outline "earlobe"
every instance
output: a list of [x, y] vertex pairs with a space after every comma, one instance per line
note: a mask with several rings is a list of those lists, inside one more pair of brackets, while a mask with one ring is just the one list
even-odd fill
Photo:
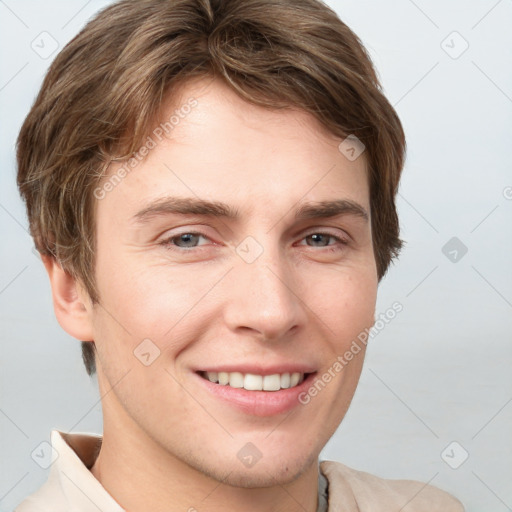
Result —
[[52, 296], [55, 314], [58, 321], [62, 328], [69, 334], [75, 338], [82, 341], [91, 341], [94, 339], [92, 325], [92, 305], [89, 297], [77, 281], [66, 271], [61, 266], [53, 256], [46, 255], [42, 255], [42, 259], [50, 280], [52, 291]]

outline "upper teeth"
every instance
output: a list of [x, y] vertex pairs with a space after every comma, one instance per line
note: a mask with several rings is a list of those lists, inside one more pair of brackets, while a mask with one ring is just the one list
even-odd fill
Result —
[[252, 390], [275, 391], [293, 387], [301, 383], [304, 379], [304, 374], [296, 372], [292, 373], [276, 374], [263, 376], [254, 374], [243, 374], [239, 372], [209, 372], [205, 372], [207, 380], [224, 385], [228, 385], [235, 388], [243, 388], [247, 390]]

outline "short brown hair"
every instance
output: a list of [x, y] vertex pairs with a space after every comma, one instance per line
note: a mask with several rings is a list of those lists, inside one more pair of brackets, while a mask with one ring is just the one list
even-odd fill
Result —
[[[246, 101], [270, 109], [297, 108], [310, 113], [332, 134], [343, 137], [354, 135], [364, 144], [368, 171], [373, 243], [379, 282], [402, 247], [395, 198], [404, 161], [406, 145], [403, 129], [396, 112], [384, 96], [370, 58], [357, 36], [341, 21], [333, 10], [318, 0], [122, 0], [100, 11], [58, 55], [50, 67], [35, 102], [22, 127], [17, 141], [18, 187], [26, 204], [31, 233], [38, 251], [56, 258], [67, 272], [82, 282], [94, 303], [99, 301], [95, 280], [94, 200], [93, 192], [113, 158], [126, 160], [138, 149], [149, 132], [164, 100], [188, 79], [205, 76], [221, 79]], [[83, 359], [89, 376], [96, 371], [94, 342], [82, 342]]]

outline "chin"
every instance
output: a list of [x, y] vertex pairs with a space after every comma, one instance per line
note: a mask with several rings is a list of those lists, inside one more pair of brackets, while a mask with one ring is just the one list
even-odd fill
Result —
[[233, 465], [232, 461], [221, 460], [216, 465], [214, 461], [199, 460], [189, 464], [195, 469], [215, 480], [234, 487], [245, 488], [262, 488], [288, 484], [298, 478], [314, 465], [318, 464], [318, 453], [303, 455], [295, 454], [289, 455], [286, 460], [279, 456], [275, 456], [271, 458], [263, 456], [251, 467], [245, 467], [238, 459]]

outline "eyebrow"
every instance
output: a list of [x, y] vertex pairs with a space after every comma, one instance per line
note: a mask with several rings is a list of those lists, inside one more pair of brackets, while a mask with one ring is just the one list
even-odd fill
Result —
[[[194, 215], [235, 220], [240, 218], [240, 210], [225, 203], [195, 198], [169, 197], [156, 200], [136, 213], [131, 219], [138, 224], [144, 224], [153, 218], [170, 214]], [[344, 215], [350, 215], [358, 217], [368, 223], [369, 215], [366, 209], [356, 201], [345, 199], [303, 203], [295, 212], [295, 220], [300, 220], [322, 218], [327, 218]]]

